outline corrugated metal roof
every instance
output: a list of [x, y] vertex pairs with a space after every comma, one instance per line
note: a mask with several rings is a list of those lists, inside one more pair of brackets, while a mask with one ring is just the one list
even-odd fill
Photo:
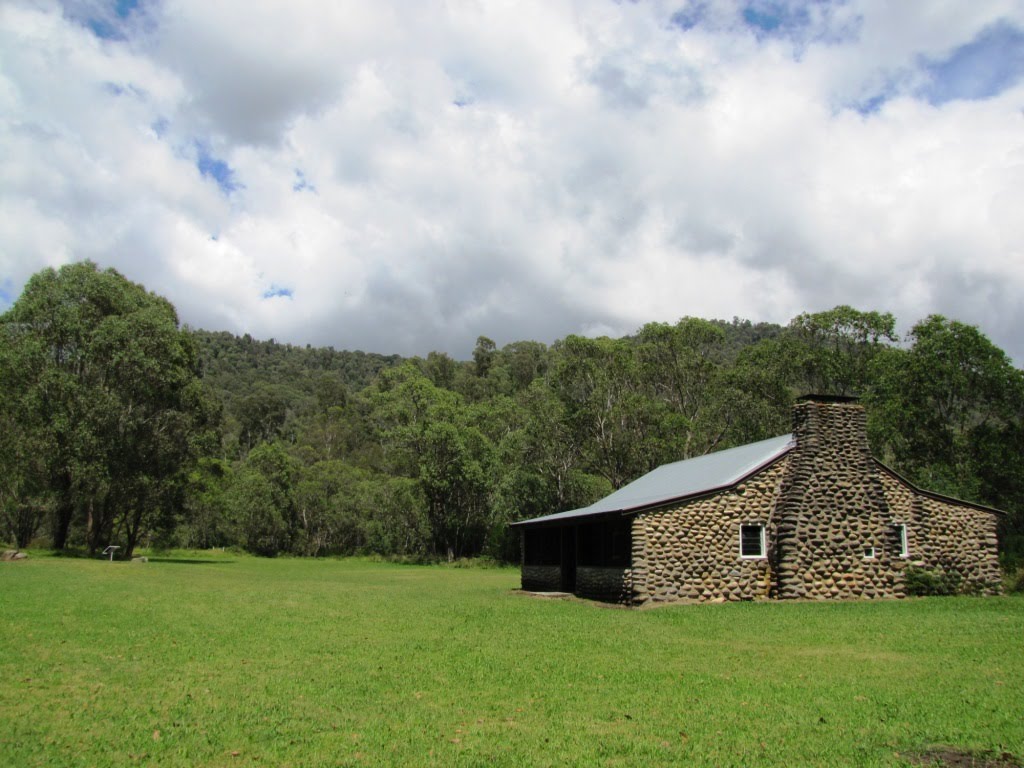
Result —
[[587, 507], [553, 514], [513, 523], [518, 525], [548, 522], [615, 512], [626, 512], [656, 506], [665, 502], [706, 493], [730, 487], [785, 454], [794, 445], [792, 435], [788, 434], [778, 437], [661, 466]]

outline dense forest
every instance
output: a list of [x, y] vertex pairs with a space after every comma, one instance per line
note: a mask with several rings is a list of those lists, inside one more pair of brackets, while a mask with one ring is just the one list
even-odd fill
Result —
[[230, 547], [270, 556], [368, 553], [421, 560], [481, 556], [513, 560], [519, 543], [506, 526], [512, 520], [583, 506], [661, 464], [788, 432], [792, 400], [805, 392], [859, 395], [867, 408], [875, 455], [924, 488], [1004, 509], [1003, 556], [1008, 567], [1016, 563], [1024, 524], [1024, 374], [977, 328], [939, 316], [924, 317], [901, 339], [892, 314], [844, 307], [796, 317], [788, 325], [684, 318], [675, 323], [649, 323], [623, 339], [568, 336], [551, 344], [520, 340], [500, 347], [482, 335], [466, 361], [438, 352], [412, 358], [298, 346], [182, 327], [169, 302], [87, 261], [37, 273], [0, 323], [0, 536], [21, 547], [39, 545], [94, 553], [113, 543], [128, 557], [137, 546]]

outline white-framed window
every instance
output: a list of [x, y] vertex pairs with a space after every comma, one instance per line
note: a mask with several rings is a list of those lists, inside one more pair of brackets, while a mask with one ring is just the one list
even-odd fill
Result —
[[762, 559], [766, 557], [766, 548], [765, 527], [764, 523], [749, 523], [740, 525], [740, 557], [746, 559]]
[[864, 547], [863, 554], [864, 559], [875, 559], [876, 556], [875, 547], [870, 545]]
[[909, 551], [907, 533], [907, 525], [902, 523], [898, 523], [893, 526], [897, 537], [898, 547], [898, 557], [905, 558], [909, 557]]

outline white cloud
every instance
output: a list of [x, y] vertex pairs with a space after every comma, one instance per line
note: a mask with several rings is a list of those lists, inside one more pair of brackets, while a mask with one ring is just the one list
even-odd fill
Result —
[[935, 67], [997, 24], [1024, 31], [1024, 14], [1011, 2], [932, 4], [924, 11], [872, 0], [807, 6], [768, 4], [744, 21], [745, 4], [459, 1], [412, 4], [165, 0], [118, 16], [109, 4], [12, 2], [0, 7], [0, 285], [18, 287], [40, 267], [86, 257], [114, 266], [174, 301], [186, 323], [286, 340], [409, 354], [441, 349], [466, 357], [476, 337], [553, 339], [574, 332], [628, 333], [644, 322], [696, 315], [786, 321], [797, 313], [845, 303], [895, 312], [906, 324], [934, 311], [978, 324], [1020, 362], [1024, 260], [1024, 139], [1020, 80], [991, 97], [929, 104], [922, 95]]

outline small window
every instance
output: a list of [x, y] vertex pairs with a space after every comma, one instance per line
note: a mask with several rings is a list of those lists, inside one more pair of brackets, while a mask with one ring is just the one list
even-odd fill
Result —
[[762, 558], [766, 557], [765, 535], [765, 528], [764, 524], [742, 524], [740, 527], [740, 554], [741, 558]]
[[904, 558], [909, 557], [909, 552], [907, 534], [907, 526], [904, 524], [898, 524], [894, 525], [897, 541], [899, 557]]
[[868, 546], [864, 548], [864, 559], [873, 559], [876, 557], [875, 548], [872, 546]]

